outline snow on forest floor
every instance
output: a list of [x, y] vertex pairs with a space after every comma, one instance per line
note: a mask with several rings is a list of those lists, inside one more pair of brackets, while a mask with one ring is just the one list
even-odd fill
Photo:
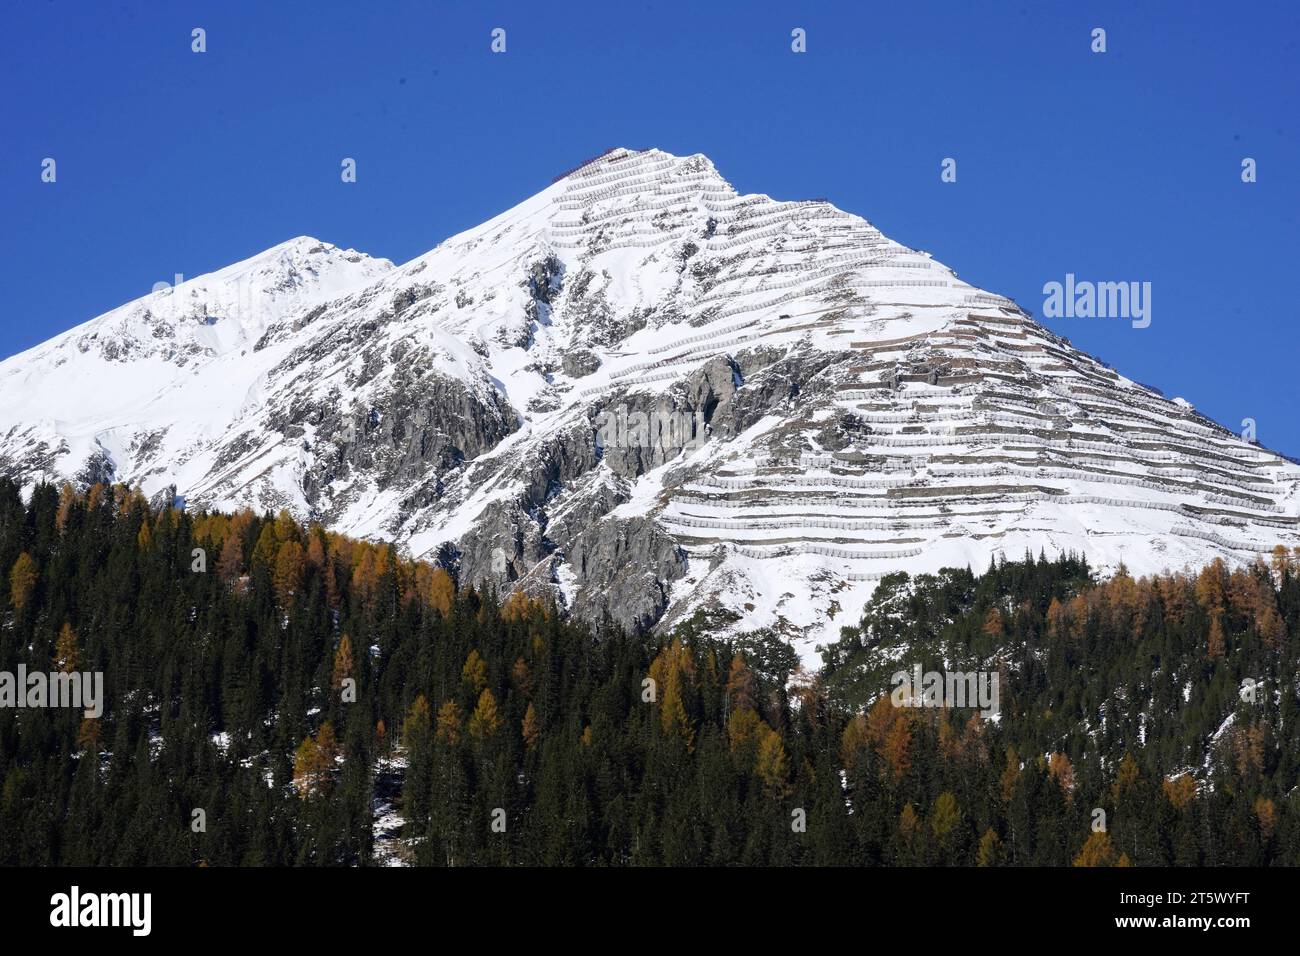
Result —
[[390, 756], [382, 757], [376, 763], [374, 790], [372, 802], [373, 816], [373, 861], [382, 866], [408, 866], [412, 864], [413, 850], [413, 841], [404, 837], [405, 820], [400, 810], [402, 786], [407, 765], [405, 754], [399, 750]]

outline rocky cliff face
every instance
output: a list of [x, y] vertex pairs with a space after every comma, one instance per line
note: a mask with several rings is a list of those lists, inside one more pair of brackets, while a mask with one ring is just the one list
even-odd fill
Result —
[[149, 494], [181, 494], [189, 506], [284, 508], [352, 534], [384, 537], [454, 568], [462, 581], [549, 594], [569, 610], [645, 630], [711, 607], [742, 615], [737, 627], [773, 627], [807, 651], [857, 613], [881, 574], [900, 568], [921, 572], [1035, 551], [1081, 550], [1096, 564], [1151, 571], [1217, 556], [1248, 562], [1277, 544], [1300, 545], [1300, 469], [1106, 367], [1038, 325], [1011, 301], [966, 285], [952, 271], [825, 202], [786, 202], [735, 193], [704, 157], [612, 150], [527, 201], [400, 267], [303, 237], [219, 272], [155, 292], [0, 365], [0, 469], [19, 478], [138, 482]]

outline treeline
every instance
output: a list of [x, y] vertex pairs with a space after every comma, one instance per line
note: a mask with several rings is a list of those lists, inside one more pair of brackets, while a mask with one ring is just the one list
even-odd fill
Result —
[[[403, 559], [388, 546], [351, 540], [281, 516], [158, 509], [124, 487], [37, 488], [25, 504], [15, 484], [0, 479], [0, 670], [102, 671], [106, 701], [98, 720], [70, 708], [0, 708], [0, 861], [5, 864], [368, 865], [375, 861], [375, 806], [392, 798], [406, 823], [389, 854], [424, 865], [527, 864], [1294, 864], [1300, 861], [1294, 720], [1300, 584], [1287, 554], [1272, 569], [1096, 584], [1082, 561], [1041, 559], [883, 583], [859, 626], [846, 628], [819, 675], [800, 672], [790, 648], [770, 634], [722, 641], [703, 616], [660, 638], [564, 620], [550, 607], [517, 595], [505, 601], [457, 584], [454, 570]], [[985, 721], [970, 710], [893, 707], [889, 674], [912, 663], [997, 672], [1001, 714]], [[377, 794], [379, 772], [395, 780], [394, 794]], [[1241, 700], [1241, 681], [1255, 679], [1254, 703]]]

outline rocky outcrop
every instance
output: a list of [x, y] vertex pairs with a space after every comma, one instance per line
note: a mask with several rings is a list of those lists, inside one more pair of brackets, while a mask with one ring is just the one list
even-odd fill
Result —
[[318, 503], [333, 483], [358, 471], [368, 475], [377, 489], [418, 484], [425, 492], [412, 498], [412, 505], [430, 504], [437, 498], [441, 477], [488, 451], [519, 426], [516, 415], [494, 389], [473, 390], [463, 382], [436, 374], [400, 374], [365, 402], [345, 404], [340, 393], [333, 393], [334, 401], [300, 403], [270, 421], [271, 426], [289, 439], [302, 439], [307, 425], [319, 439], [313, 448], [313, 465], [304, 472], [303, 487], [308, 502]]
[[673, 539], [650, 518], [639, 517], [623, 520], [608, 518], [589, 526], [572, 539], [564, 557], [584, 584], [571, 610], [591, 621], [599, 621], [607, 617], [632, 630], [647, 630], [658, 621], [668, 606], [671, 583], [686, 574], [687, 562], [685, 555]]

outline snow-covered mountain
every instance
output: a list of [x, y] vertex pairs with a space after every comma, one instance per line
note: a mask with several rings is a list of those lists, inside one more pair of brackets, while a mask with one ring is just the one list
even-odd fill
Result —
[[284, 508], [349, 534], [387, 538], [458, 568], [461, 580], [552, 592], [567, 608], [642, 628], [672, 623], [702, 607], [726, 607], [745, 615], [737, 627], [774, 626], [809, 650], [856, 616], [879, 576], [897, 569], [919, 571], [1073, 548], [1100, 565], [1148, 572], [1222, 556], [1233, 564], [1252, 560], [1277, 544], [1300, 545], [1300, 468], [1114, 371], [1038, 325], [1010, 300], [963, 283], [951, 270], [823, 201], [785, 202], [736, 192], [704, 157], [615, 149], [579, 167], [527, 201], [400, 267], [308, 238], [295, 239], [244, 262], [136, 300], [0, 364], [0, 469], [29, 483], [43, 478], [128, 481], [153, 495], [174, 487], [190, 506]]

